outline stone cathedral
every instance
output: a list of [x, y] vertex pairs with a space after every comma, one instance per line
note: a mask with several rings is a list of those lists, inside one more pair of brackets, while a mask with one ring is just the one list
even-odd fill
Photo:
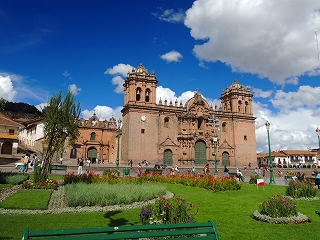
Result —
[[153, 164], [156, 162], [170, 166], [177, 164], [195, 165], [203, 165], [216, 162], [219, 167], [226, 165], [240, 167], [256, 162], [255, 118], [252, 111], [252, 99], [253, 95], [250, 89], [245, 87], [234, 80], [231, 85], [221, 92], [221, 106], [210, 106], [197, 90], [193, 97], [184, 104], [163, 99], [156, 103], [156, 90], [158, 81], [153, 71], [150, 75], [141, 63], [137, 68], [128, 73], [124, 85], [124, 105], [122, 111], [123, 121], [121, 130], [120, 151], [120, 163], [125, 164], [131, 159], [136, 164], [141, 161], [146, 160]]

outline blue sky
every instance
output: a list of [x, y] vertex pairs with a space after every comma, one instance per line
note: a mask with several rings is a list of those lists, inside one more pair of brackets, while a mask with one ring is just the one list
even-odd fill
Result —
[[197, 90], [213, 105], [218, 104], [222, 90], [231, 85], [234, 79], [245, 86], [252, 89], [254, 96], [253, 103], [256, 122], [257, 152], [267, 152], [267, 133], [264, 125], [267, 120], [271, 122], [271, 150], [318, 148], [318, 141], [315, 129], [320, 126], [320, 89], [319, 85], [320, 65], [318, 41], [320, 30], [320, 2], [316, 0], [293, 0], [289, 1], [263, 0], [258, 1], [250, 0], [199, 0], [195, 1], [143, 0], [130, 1], [126, 0], [109, 1], [105, 0], [80, 1], [46, 0], [14, 0], [0, 2], [0, 97], [12, 102], [24, 102], [37, 106], [45, 105], [49, 98], [61, 90], [65, 93], [69, 90], [73, 91], [82, 108], [82, 117], [90, 118], [95, 110], [100, 119], [120, 118], [123, 101], [122, 85], [128, 71], [142, 63], [149, 72], [154, 71], [158, 79], [157, 98], [185, 102]]

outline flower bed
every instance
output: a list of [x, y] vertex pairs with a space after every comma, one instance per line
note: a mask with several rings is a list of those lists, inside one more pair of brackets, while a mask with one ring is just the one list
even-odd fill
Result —
[[146, 174], [143, 174], [139, 177], [118, 177], [117, 174], [109, 174], [101, 176], [92, 172], [88, 174], [77, 175], [72, 172], [65, 175], [64, 180], [65, 184], [82, 182], [87, 183], [102, 183], [102, 182], [111, 184], [126, 183], [142, 184], [149, 181], [152, 182], [157, 182], [173, 184], [181, 184], [183, 185], [204, 188], [215, 191], [240, 190], [241, 188], [241, 183], [237, 181], [236, 177], [216, 177], [208, 175], [203, 176], [201, 175], [162, 175], [154, 172]]
[[265, 201], [260, 204], [259, 209], [253, 213], [253, 218], [257, 220], [272, 223], [283, 224], [287, 224], [291, 223], [296, 224], [301, 223], [305, 223], [309, 222], [308, 217], [296, 211], [296, 203], [291, 198], [284, 196], [279, 195], [275, 195], [270, 197], [269, 201]]
[[48, 180], [43, 180], [39, 183], [35, 183], [34, 180], [29, 179], [24, 182], [23, 181], [22, 187], [26, 189], [51, 189], [56, 190], [58, 187], [58, 182], [57, 180], [53, 180], [47, 179]]

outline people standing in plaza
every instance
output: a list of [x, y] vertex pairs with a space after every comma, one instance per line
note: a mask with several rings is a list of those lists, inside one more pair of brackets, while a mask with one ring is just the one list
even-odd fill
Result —
[[60, 159], [60, 163], [61, 165], [63, 161], [63, 157], [61, 155]]
[[206, 164], [204, 168], [204, 174], [207, 174], [205, 175], [210, 174], [210, 168], [209, 164]]
[[140, 163], [139, 163], [137, 168], [138, 172], [138, 176], [141, 176], [142, 171], [142, 167]]
[[24, 172], [27, 173], [29, 165], [28, 167], [29, 164], [29, 161], [30, 159], [27, 153], [24, 158]]
[[78, 175], [81, 175], [82, 173], [83, 168], [84, 160], [83, 158], [79, 158], [78, 161]]
[[86, 171], [88, 174], [90, 170], [90, 166], [91, 162], [89, 158], [87, 158], [85, 162], [86, 166]]
[[20, 167], [19, 172], [24, 172], [24, 157], [26, 156], [22, 156], [20, 163], [21, 163]]
[[196, 172], [195, 167], [192, 167], [191, 172], [193, 174], [197, 173]]
[[229, 177], [229, 170], [225, 164], [224, 169], [224, 177]]
[[236, 173], [239, 180], [240, 181], [242, 181], [243, 183], [244, 179], [243, 175], [240, 169], [238, 167]]

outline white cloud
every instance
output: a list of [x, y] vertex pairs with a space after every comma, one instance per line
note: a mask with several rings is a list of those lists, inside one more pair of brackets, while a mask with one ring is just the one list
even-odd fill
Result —
[[121, 76], [116, 76], [112, 78], [112, 84], [117, 86], [115, 90], [115, 92], [120, 94], [123, 93], [124, 89], [123, 85], [125, 81]]
[[203, 40], [206, 42], [194, 46], [194, 52], [201, 61], [220, 61], [231, 67], [233, 71], [257, 74], [261, 79], [266, 77], [271, 81], [280, 84], [298, 84], [298, 77], [307, 74], [312, 75], [320, 73], [314, 70], [319, 67], [318, 63], [314, 29], [319, 26], [320, 18], [320, 12], [316, 10], [320, 8], [320, 2], [317, 0], [307, 0], [303, 1], [297, 0], [286, 1], [270, 0], [251, 1], [247, 0], [228, 1], [222, 0], [196, 0], [193, 5], [186, 13], [185, 25], [191, 29], [191, 36], [197, 40]]
[[48, 106], [48, 103], [41, 103], [35, 106], [39, 111], [41, 111], [46, 107]]
[[[271, 150], [292, 149], [298, 149], [305, 150], [309, 148], [318, 148], [318, 141], [315, 129], [320, 126], [320, 112], [319, 103], [320, 87], [302, 86], [294, 92], [286, 92], [282, 90], [273, 95], [270, 95], [268, 104], [262, 104], [259, 102], [253, 101], [253, 111], [256, 118], [256, 129], [257, 151], [266, 153], [268, 150], [267, 133], [265, 125], [267, 120], [271, 123], [270, 134]], [[253, 90], [257, 90], [256, 88], [252, 88]]]
[[81, 90], [81, 88], [79, 88], [75, 85], [77, 84], [70, 84], [68, 88], [70, 92], [74, 95], [78, 95]]
[[255, 97], [267, 98], [270, 97], [273, 92], [271, 91], [273, 90], [264, 91], [261, 89], [255, 88], [253, 88], [251, 89]]
[[95, 112], [97, 116], [101, 121], [104, 120], [108, 120], [113, 117], [114, 117], [117, 119], [122, 118], [121, 109], [123, 108], [120, 106], [114, 109], [111, 108], [107, 106], [101, 106], [97, 105], [93, 110], [85, 110], [81, 112], [82, 117], [86, 119], [88, 119], [92, 117]]
[[166, 9], [158, 8], [160, 12], [154, 13], [151, 14], [159, 19], [159, 20], [168, 22], [173, 23], [181, 23], [184, 21], [185, 17], [185, 11], [184, 13], [183, 9], [178, 9], [177, 13], [174, 9]]
[[14, 98], [17, 93], [13, 86], [12, 80], [10, 76], [1, 76], [0, 74], [0, 97], [6, 99], [4, 100], [10, 101], [10, 102], [14, 100]]
[[178, 52], [174, 50], [171, 51], [160, 56], [160, 58], [168, 62], [179, 62], [181, 58], [182, 59], [183, 58], [182, 54], [181, 54]]
[[68, 79], [71, 79], [71, 75], [68, 70], [67, 71], [66, 69], [62, 75]]
[[124, 64], [120, 63], [121, 64], [116, 65], [111, 68], [109, 68], [103, 73], [105, 74], [116, 75], [120, 75], [124, 77], [126, 77], [128, 72], [130, 72], [133, 68], [134, 70], [134, 67], [128, 64]]
[[115, 92], [120, 94], [123, 93], [123, 85], [125, 81], [126, 80], [122, 79], [126, 77], [128, 72], [131, 72], [134, 67], [128, 64], [124, 64], [120, 63], [121, 64], [116, 65], [111, 68], [108, 68], [104, 73], [104, 74], [115, 75], [112, 79], [112, 84], [115, 85], [116, 85]]
[[271, 100], [272, 103], [275, 107], [287, 109], [305, 107], [312, 108], [320, 105], [320, 87], [317, 87], [313, 88], [309, 86], [300, 86], [298, 90], [295, 92], [289, 92], [287, 93], [282, 90], [277, 91], [273, 100]]

